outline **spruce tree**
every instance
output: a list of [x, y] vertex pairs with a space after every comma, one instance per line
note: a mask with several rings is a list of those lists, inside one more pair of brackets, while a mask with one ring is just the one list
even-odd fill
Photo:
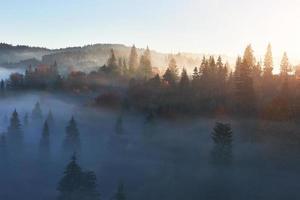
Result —
[[282, 58], [280, 67], [281, 67], [280, 75], [283, 81], [284, 80], [288, 78], [288, 73], [291, 72], [291, 67], [289, 63], [289, 58], [288, 60], [287, 54], [285, 51], [284, 54]]
[[129, 58], [129, 72], [132, 76], [133, 75], [136, 73], [139, 63], [138, 62], [138, 56], [137, 51], [135, 45], [133, 45], [131, 49], [131, 50]]
[[66, 128], [66, 136], [63, 144], [64, 148], [67, 153], [75, 152], [79, 153], [80, 151], [80, 135], [79, 130], [78, 130], [76, 121], [75, 120], [73, 116], [69, 122], [68, 126]]
[[23, 140], [23, 136], [22, 129], [18, 114], [16, 110], [14, 110], [10, 119], [10, 124], [7, 132], [9, 145], [10, 145], [15, 149], [19, 149], [22, 145]]
[[263, 75], [264, 79], [272, 79], [273, 73], [272, 74], [273, 68], [273, 61], [272, 48], [270, 43], [267, 48], [267, 51], [264, 58], [264, 64]]
[[41, 120], [43, 118], [42, 111], [40, 107], [40, 103], [38, 101], [35, 105], [35, 106], [32, 111], [32, 119], [35, 120]]
[[82, 170], [79, 165], [78, 165], [76, 160], [76, 156], [73, 156], [70, 163], [67, 166], [64, 172], [64, 176], [62, 178], [59, 182], [58, 188], [57, 188], [59, 192], [58, 200], [79, 200], [79, 195], [80, 195], [82, 176]]
[[177, 81], [178, 79], [178, 68], [177, 63], [174, 57], [172, 57], [169, 62], [169, 64], [168, 69], [170, 70], [172, 77], [173, 80]]
[[117, 62], [117, 58], [116, 57], [113, 49], [111, 49], [110, 56], [107, 62], [107, 66], [110, 73], [114, 75], [120, 75], [120, 69]]
[[76, 156], [74, 155], [64, 171], [64, 175], [60, 181], [59, 182], [57, 190], [59, 191], [59, 193], [58, 200], [99, 200], [100, 196], [96, 188], [97, 187], [96, 180], [96, 176], [93, 172], [87, 171], [89, 172], [83, 172], [81, 168], [77, 163]]
[[184, 67], [181, 74], [180, 83], [179, 81], [179, 86], [184, 89], [187, 89], [189, 86], [189, 78], [187, 72], [185, 68]]
[[232, 130], [230, 124], [216, 123], [216, 124], [212, 133], [212, 138], [214, 143], [214, 147], [212, 153], [213, 162], [218, 165], [229, 164], [231, 163], [232, 157], [232, 140], [233, 142], [232, 134]]
[[163, 80], [169, 85], [172, 86], [176, 85], [176, 80], [173, 75], [173, 74], [169, 68], [165, 71], [165, 72], [163, 76]]
[[140, 61], [139, 74], [140, 78], [147, 80], [150, 78], [151, 78], [152, 74], [152, 70], [151, 55], [150, 49], [147, 47], [146, 51], [144, 53], [141, 57]]
[[251, 44], [249, 44], [246, 48], [244, 52], [243, 61], [248, 67], [249, 65], [249, 67], [251, 71], [256, 62], [256, 60], [253, 53], [255, 52], [253, 50]]
[[236, 108], [240, 114], [248, 116], [255, 113], [256, 111], [256, 96], [254, 91], [253, 80], [252, 76], [251, 75], [251, 67], [249, 59], [254, 57], [250, 56], [249, 56], [247, 52], [253, 52], [249, 50], [249, 46], [248, 46], [245, 51], [244, 59], [243, 60], [241, 64], [239, 59], [238, 58], [236, 69], [237, 70], [235, 79], [236, 93]]
[[40, 152], [42, 155], [49, 156], [50, 154], [50, 136], [49, 127], [47, 121], [47, 119], [44, 123], [43, 129], [42, 131], [42, 135], [40, 141]]

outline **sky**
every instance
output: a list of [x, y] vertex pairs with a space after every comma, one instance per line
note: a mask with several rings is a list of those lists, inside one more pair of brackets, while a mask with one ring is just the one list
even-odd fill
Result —
[[231, 56], [235, 56], [242, 53], [247, 44], [251, 43], [257, 55], [263, 55], [269, 42], [271, 42], [275, 56], [281, 56], [285, 50], [292, 57], [300, 57], [300, 28], [299, 24], [300, 14], [298, 10], [300, 6], [300, 0], [179, 0], [153, 0], [149, 1], [135, 0], [28, 0], [1, 0], [0, 15], [0, 41], [12, 44], [22, 44], [52, 48], [58, 48], [70, 46], [78, 46], [96, 43], [121, 43], [127, 45], [135, 44], [139, 47], [147, 46], [158, 51], [171, 53], [184, 52], [225, 54]]

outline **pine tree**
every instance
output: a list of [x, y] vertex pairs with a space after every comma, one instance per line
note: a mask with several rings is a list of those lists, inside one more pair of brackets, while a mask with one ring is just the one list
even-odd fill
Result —
[[214, 163], [219, 165], [226, 164], [230, 164], [230, 163], [232, 159], [232, 140], [233, 142], [232, 136], [232, 132], [230, 124], [216, 123], [216, 125], [212, 133], [212, 138], [214, 142], [214, 147], [212, 152], [213, 160]]
[[174, 57], [172, 57], [169, 62], [169, 66], [168, 67], [173, 77], [172, 77], [176, 82], [178, 79], [178, 68], [177, 63]]
[[121, 181], [118, 186], [117, 191], [114, 197], [115, 200], [126, 200], [126, 196], [124, 190], [124, 185]]
[[47, 121], [47, 119], [44, 123], [42, 134], [40, 141], [40, 152], [43, 156], [46, 155], [44, 156], [49, 156], [50, 154], [50, 136], [49, 127]]
[[151, 53], [148, 47], [147, 47], [146, 51], [144, 53], [141, 57], [140, 62], [139, 72], [140, 78], [147, 80], [150, 78], [151, 78], [152, 74], [152, 70], [151, 57]]
[[272, 79], [273, 75], [272, 70], [273, 72], [273, 63], [272, 48], [270, 43], [267, 48], [267, 51], [264, 58], [264, 66], [263, 75], [264, 79]]
[[64, 142], [64, 148], [68, 153], [75, 152], [79, 153], [80, 149], [80, 134], [78, 130], [76, 121], [75, 120], [73, 116], [69, 122], [68, 126], [66, 128], [66, 136]]
[[245, 63], [248, 67], [249, 65], [249, 67], [251, 71], [254, 66], [256, 62], [256, 60], [253, 53], [254, 52], [250, 43], [246, 48], [244, 54], [243, 59], [243, 63]]
[[183, 68], [181, 75], [181, 78], [179, 84], [180, 87], [186, 89], [189, 87], [189, 79], [186, 69]]
[[135, 45], [133, 45], [133, 48], [132, 46], [129, 58], [129, 73], [132, 75], [136, 73], [139, 63], [138, 62], [138, 56], [137, 51]]
[[107, 62], [107, 67], [110, 73], [114, 75], [120, 75], [120, 69], [117, 62], [117, 58], [116, 57], [113, 49], [111, 49], [110, 56]]
[[67, 166], [63, 176], [59, 183], [58, 190], [60, 193], [58, 199], [59, 200], [79, 200], [79, 198], [81, 187], [82, 174], [82, 170], [78, 164], [77, 163], [76, 158], [77, 157], [73, 156], [71, 161]]
[[170, 69], [168, 68], [165, 72], [163, 76], [163, 80], [168, 84], [171, 86], [177, 85], [176, 84], [176, 80], [175, 80], [173, 75]]
[[100, 196], [96, 189], [97, 186], [96, 181], [96, 177], [94, 173], [89, 171], [87, 172], [83, 172], [81, 168], [77, 163], [76, 156], [74, 155], [71, 160], [71, 161], [67, 166], [64, 172], [64, 176], [62, 178], [59, 182], [57, 190], [59, 191], [59, 193], [58, 200], [99, 200]]
[[41, 120], [43, 118], [42, 111], [40, 107], [40, 103], [38, 101], [35, 105], [34, 109], [32, 111], [32, 119], [35, 120]]
[[15, 112], [13, 112], [10, 120], [10, 124], [8, 128], [7, 135], [8, 133], [8, 141], [11, 146], [16, 149], [16, 148], [20, 148], [22, 145], [23, 140], [23, 136], [21, 124], [19, 119], [18, 114], [16, 110], [13, 111]]
[[192, 77], [193, 81], [198, 80], [200, 78], [199, 74], [198, 69], [196, 66], [193, 71], [193, 73]]
[[192, 85], [194, 88], [194, 89], [198, 90], [200, 85], [200, 77], [201, 77], [197, 67], [195, 67], [193, 72], [192, 79]]
[[287, 79], [288, 77], [288, 73], [291, 72], [291, 67], [289, 63], [289, 58], [288, 60], [287, 54], [285, 51], [284, 54], [282, 58], [280, 67], [281, 67], [280, 75], [283, 80]]
[[251, 75], [251, 66], [247, 63], [251, 62], [246, 60], [253, 57], [248, 55], [247, 56], [247, 52], [251, 52], [248, 45], [245, 51], [245, 55], [243, 60], [241, 64], [239, 59], [238, 59], [236, 68], [237, 72], [235, 73], [236, 99], [236, 107], [239, 112], [244, 115], [254, 114], [256, 111], [256, 100], [253, 83], [253, 79]]

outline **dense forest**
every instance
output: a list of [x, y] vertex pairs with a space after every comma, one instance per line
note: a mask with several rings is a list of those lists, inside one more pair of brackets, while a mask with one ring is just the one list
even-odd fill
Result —
[[[60, 73], [60, 62], [54, 61], [51, 65], [40, 63], [28, 66], [25, 73], [13, 72], [7, 80], [0, 81], [0, 99], [7, 107], [0, 107], [3, 119], [0, 141], [0, 153], [3, 161], [0, 165], [3, 181], [12, 179], [13, 183], [23, 187], [23, 181], [31, 179], [25, 174], [19, 175], [21, 166], [25, 166], [36, 182], [27, 195], [40, 198], [66, 200], [133, 199], [174, 198], [178, 195], [182, 198], [188, 196], [192, 199], [203, 195], [208, 199], [219, 199], [224, 196], [239, 199], [243, 194], [223, 187], [226, 181], [233, 181], [234, 187], [243, 190], [238, 183], [245, 180], [234, 176], [234, 169], [245, 170], [244, 174], [252, 176], [247, 170], [253, 170], [256, 165], [262, 165], [264, 159], [268, 159], [268, 165], [272, 165], [272, 173], [279, 173], [282, 167], [288, 170], [293, 170], [299, 159], [287, 160], [299, 153], [299, 142], [297, 122], [300, 116], [299, 93], [299, 84], [297, 68], [292, 67], [285, 52], [280, 67], [280, 74], [273, 74], [274, 65], [271, 45], [268, 45], [263, 62], [257, 62], [250, 44], [245, 50], [243, 57], [238, 57], [235, 66], [230, 66], [222, 57], [204, 56], [191, 74], [183, 67], [179, 67], [176, 55], [169, 56], [169, 65], [162, 71], [153, 67], [151, 50], [147, 48], [140, 57], [136, 47], [132, 47], [128, 57], [121, 57], [112, 49], [105, 65], [101, 66], [95, 71], [86, 72], [74, 70], [65, 75]], [[185, 186], [176, 181], [179, 177], [185, 183], [200, 185], [202, 190], [191, 187], [185, 189], [189, 194], [173, 191]], [[44, 187], [37, 184], [47, 177], [50, 184]], [[11, 195], [7, 186], [5, 192], [0, 193], [0, 197], [5, 198]], [[249, 185], [255, 187], [257, 177], [253, 176]], [[138, 173], [148, 181], [140, 180], [134, 173]], [[268, 168], [261, 167], [259, 174], [264, 174]], [[199, 177], [186, 171], [198, 171]], [[271, 193], [255, 192], [263, 197]], [[20, 197], [16, 194], [9, 198], [14, 200]], [[143, 187], [136, 189], [138, 183], [144, 183]], [[247, 162], [249, 166], [243, 169], [243, 162]], [[38, 187], [42, 192], [31, 192]], [[206, 170], [210, 173], [212, 177], [206, 177]], [[213, 186], [207, 189], [206, 181]], [[34, 101], [33, 110], [28, 109]], [[161, 182], [156, 184], [159, 175]]]
[[112, 49], [106, 64], [102, 66], [96, 71], [86, 72], [74, 70], [65, 76], [59, 74], [59, 64], [55, 60], [53, 65], [40, 64], [34, 67], [30, 65], [24, 74], [12, 73], [9, 80], [2, 80], [1, 85], [2, 94], [7, 90], [11, 91], [31, 89], [48, 90], [64, 90], [81, 94], [101, 92], [94, 100], [94, 104], [104, 106], [141, 111], [145, 113], [150, 117], [158, 116], [171, 117], [181, 115], [198, 115], [213, 116], [220, 115], [227, 116], [231, 115], [249, 117], [257, 117], [270, 120], [296, 120], [299, 116], [300, 109], [298, 101], [299, 95], [299, 86], [297, 73], [290, 64], [286, 53], [284, 53], [280, 66], [280, 74], [273, 74], [273, 62], [271, 45], [268, 46], [263, 62], [257, 62], [250, 44], [245, 50], [243, 57], [238, 57], [234, 67], [223, 61], [221, 56], [217, 57], [203, 57], [200, 66], [196, 66], [190, 75], [185, 68], [180, 68], [177, 63], [176, 56], [170, 56], [168, 66], [164, 72], [154, 69], [151, 60], [151, 52], [148, 47], [143, 54], [139, 57], [135, 46], [133, 46], [128, 58], [118, 57]]

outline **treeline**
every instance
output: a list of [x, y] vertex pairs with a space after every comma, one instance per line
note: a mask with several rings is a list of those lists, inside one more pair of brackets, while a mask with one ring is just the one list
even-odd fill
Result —
[[251, 45], [249, 45], [245, 50], [243, 57], [238, 57], [233, 71], [228, 64], [224, 63], [219, 56], [216, 61], [214, 57], [204, 57], [200, 66], [195, 68], [191, 77], [184, 68], [179, 76], [179, 67], [177, 65], [175, 59], [171, 59], [169, 66], [165, 73], [161, 77], [159, 74], [149, 79], [131, 79], [129, 86], [127, 102], [133, 107], [137, 109], [145, 112], [152, 116], [159, 115], [171, 116], [180, 114], [213, 115], [239, 115], [249, 117], [261, 117], [265, 119], [276, 120], [289, 120], [296, 119], [300, 117], [299, 81], [296, 75], [291, 73], [292, 69], [286, 53], [284, 53], [281, 63], [281, 70], [279, 75], [273, 75], [273, 62], [271, 45], [268, 46], [263, 63], [256, 61]]
[[[95, 103], [101, 105], [119, 104], [128, 108], [142, 111], [152, 115], [172, 116], [180, 114], [189, 115], [214, 115], [218, 114], [225, 115], [239, 115], [255, 117], [259, 116], [265, 119], [278, 120], [290, 120], [299, 118], [300, 112], [299, 97], [299, 82], [296, 75], [291, 73], [292, 69], [286, 53], [282, 57], [280, 74], [273, 75], [273, 61], [271, 45], [268, 46], [263, 62], [257, 62], [250, 44], [245, 50], [243, 57], [237, 57], [235, 67], [231, 67], [219, 57], [203, 57], [201, 64], [194, 68], [193, 74], [188, 74], [185, 68], [181, 69], [177, 64], [175, 57], [170, 57], [169, 65], [164, 73], [155, 70], [151, 61], [151, 53], [148, 47], [139, 58], [135, 45], [127, 58], [117, 57], [113, 49], [106, 65], [102, 66], [96, 71], [85, 73], [81, 71], [72, 71], [65, 77], [59, 75], [57, 64], [49, 66], [39, 66], [34, 69], [30, 67], [25, 74], [13, 73], [8, 81], [1, 81], [0, 89], [3, 94], [5, 90], [28, 89], [44, 89], [65, 90], [79, 92], [97, 92], [107, 90], [95, 99]], [[115, 90], [108, 90], [112, 88], [122, 89], [122, 92]]]

